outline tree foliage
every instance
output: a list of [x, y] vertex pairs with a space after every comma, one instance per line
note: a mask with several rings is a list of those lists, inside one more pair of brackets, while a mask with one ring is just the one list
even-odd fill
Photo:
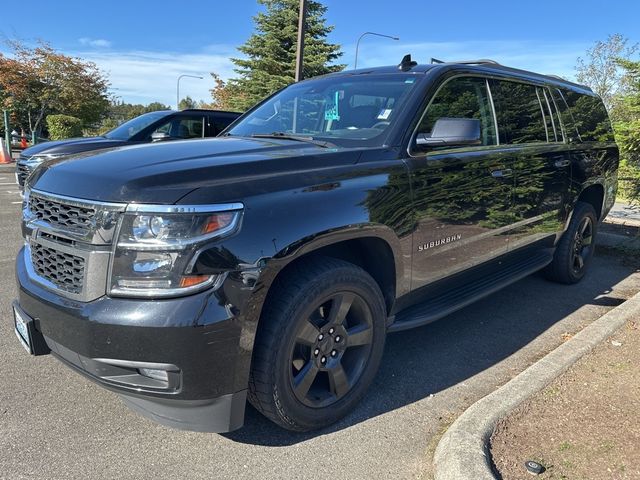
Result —
[[620, 59], [619, 64], [625, 71], [628, 88], [626, 93], [621, 95], [617, 103], [615, 128], [616, 132], [616, 139], [622, 155], [621, 170], [621, 176], [624, 180], [622, 186], [626, 197], [635, 202], [640, 201], [640, 61], [635, 61]]
[[603, 100], [609, 110], [614, 106], [616, 95], [624, 92], [626, 87], [625, 74], [618, 61], [623, 59], [632, 57], [638, 50], [638, 44], [629, 44], [629, 40], [620, 34], [612, 34], [604, 41], [597, 41], [593, 47], [586, 52], [586, 58], [578, 58], [576, 67], [577, 73], [576, 77], [579, 82], [590, 86]]
[[109, 85], [107, 79], [94, 63], [67, 56], [56, 51], [46, 43], [40, 42], [36, 47], [31, 48], [17, 41], [10, 41], [11, 56], [0, 55], [0, 100], [4, 108], [11, 109], [18, 124], [23, 127], [27, 126], [30, 131], [40, 132], [44, 118], [48, 115], [60, 113], [76, 117], [81, 120], [83, 126], [89, 126], [98, 122], [109, 107], [107, 91]]
[[58, 114], [56, 115], [47, 115], [46, 120], [47, 128], [49, 132], [49, 138], [52, 140], [59, 140], [76, 137], [80, 137], [82, 134], [82, 121], [76, 117]]
[[614, 126], [615, 138], [620, 150], [621, 156], [619, 176], [620, 180], [619, 185], [620, 192], [625, 199], [634, 202], [640, 202], [640, 61], [634, 61], [633, 58], [639, 50], [638, 44], [629, 44], [629, 40], [618, 33], [610, 36], [604, 41], [598, 41], [587, 53], [586, 60], [579, 58], [576, 68], [578, 72], [577, 80], [589, 86], [600, 95], [608, 108]]
[[159, 102], [153, 102], [147, 105], [126, 103], [122, 102], [112, 102], [109, 106], [107, 113], [100, 126], [91, 133], [103, 134], [115, 128], [125, 122], [131, 119], [146, 113], [163, 110], [170, 110], [170, 107]]
[[[267, 9], [254, 17], [256, 32], [238, 49], [245, 57], [232, 59], [238, 76], [224, 83], [216, 74], [212, 74], [217, 85], [211, 91], [214, 105], [221, 109], [244, 111], [265, 97], [289, 84], [294, 82], [296, 57], [299, 7], [299, 0], [257, 0]], [[324, 16], [328, 8], [316, 1], [309, 0], [306, 21], [303, 75], [306, 78], [342, 70], [345, 65], [333, 64], [342, 54], [339, 45], [327, 42], [327, 37], [334, 27], [326, 25]]]
[[181, 99], [178, 106], [178, 110], [193, 109], [198, 108], [198, 103], [189, 96], [186, 97], [182, 99]]

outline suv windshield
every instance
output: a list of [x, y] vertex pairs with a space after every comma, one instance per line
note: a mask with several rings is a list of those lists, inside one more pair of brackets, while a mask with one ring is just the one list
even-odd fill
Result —
[[416, 77], [404, 74], [371, 74], [358, 76], [341, 76], [329, 77], [293, 84], [270, 98], [253, 111], [249, 113], [226, 134], [244, 136], [257, 136], [277, 133], [283, 136], [305, 136], [343, 146], [379, 146], [383, 144], [390, 128], [398, 117], [408, 96], [416, 82]]
[[166, 116], [171, 111], [158, 111], [156, 112], [152, 112], [141, 115], [126, 122], [105, 134], [104, 137], [109, 139], [126, 141], [132, 139], [130, 138], [153, 123]]

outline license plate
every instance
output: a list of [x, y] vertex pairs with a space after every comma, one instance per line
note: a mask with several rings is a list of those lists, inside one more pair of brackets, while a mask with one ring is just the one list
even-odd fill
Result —
[[24, 318], [20, 312], [14, 306], [15, 331], [16, 335], [25, 349], [30, 353], [32, 353], [28, 325], [28, 320]]

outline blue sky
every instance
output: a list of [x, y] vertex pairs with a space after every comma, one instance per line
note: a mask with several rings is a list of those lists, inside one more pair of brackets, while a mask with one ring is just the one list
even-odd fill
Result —
[[[400, 37], [400, 42], [370, 36], [362, 40], [359, 53], [359, 66], [394, 64], [407, 52], [420, 62], [428, 62], [431, 57], [446, 59], [489, 58], [513, 66], [572, 78], [576, 61], [596, 40], [603, 40], [611, 33], [621, 33], [634, 42], [640, 41], [640, 3], [636, 0], [540, 0], [528, 2], [513, 0], [459, 0], [455, 1], [409, 0], [325, 0], [328, 23], [336, 27], [329, 40], [342, 45], [344, 53], [341, 62], [353, 66], [356, 40], [363, 31], [372, 31]], [[236, 47], [244, 42], [253, 31], [252, 16], [261, 9], [254, 0], [206, 1], [197, 2], [114, 0], [102, 2], [71, 0], [56, 2], [49, 0], [30, 1], [28, 8], [4, 8], [0, 23], [0, 36], [32, 42], [41, 37], [63, 52], [95, 61], [110, 76], [114, 94], [129, 102], [147, 103], [156, 100], [174, 106], [176, 77], [183, 73], [205, 76], [204, 80], [186, 78], [181, 81], [181, 96], [189, 95], [196, 99], [210, 99], [208, 91], [214, 84], [207, 73], [214, 71], [226, 79], [234, 73], [229, 57], [238, 55]]]

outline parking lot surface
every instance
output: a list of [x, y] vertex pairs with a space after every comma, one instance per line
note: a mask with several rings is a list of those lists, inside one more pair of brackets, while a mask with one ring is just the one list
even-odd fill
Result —
[[20, 200], [12, 174], [0, 174], [0, 407], [0, 479], [142, 479], [169, 478], [191, 479], [246, 478], [259, 479], [294, 478], [323, 479], [418, 478], [429, 475], [429, 454], [443, 428], [473, 402], [497, 388], [566, 339], [640, 289], [640, 274], [616, 257], [597, 255], [586, 279], [579, 285], [563, 286], [547, 282], [537, 274], [425, 328], [389, 335], [382, 367], [370, 391], [356, 411], [335, 426], [316, 433], [296, 434], [279, 429], [249, 407], [244, 429], [224, 435], [183, 432], [159, 426], [129, 411], [115, 396], [63, 366], [52, 357], [29, 357], [14, 336], [11, 302], [16, 295], [13, 261], [22, 241], [19, 228]]

